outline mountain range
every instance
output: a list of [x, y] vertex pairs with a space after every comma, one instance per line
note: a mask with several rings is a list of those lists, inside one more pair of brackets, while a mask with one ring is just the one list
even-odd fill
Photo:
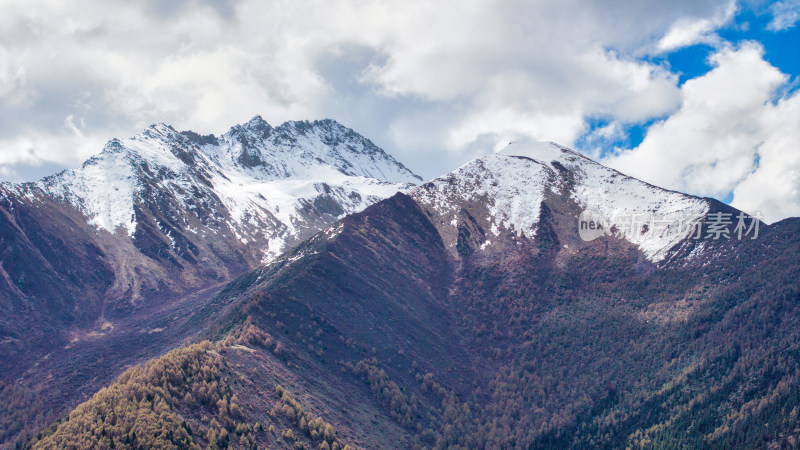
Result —
[[[132, 139], [110, 141], [101, 153], [85, 162], [80, 168], [63, 172], [34, 183], [0, 186], [3, 219], [0, 225], [4, 246], [0, 269], [2, 284], [0, 335], [11, 347], [30, 326], [18, 318], [29, 317], [36, 323], [59, 322], [58, 327], [98, 327], [98, 333], [109, 320], [144, 307], [228, 281], [248, 270], [269, 262], [286, 249], [346, 215], [419, 182], [419, 178], [365, 138], [333, 121], [289, 122], [275, 129], [258, 116], [218, 137], [179, 132], [164, 124], [154, 125]], [[44, 330], [41, 339], [52, 341], [52, 330]]]
[[216, 138], [156, 125], [128, 141], [114, 140], [80, 168], [24, 185], [3, 184], [0, 196], [1, 261], [0, 389], [0, 438], [4, 446], [307, 448], [790, 447], [800, 445], [798, 338], [800, 219], [788, 219], [769, 225], [717, 201], [658, 188], [603, 166], [572, 150], [552, 143], [515, 143], [426, 183], [362, 136], [333, 121], [289, 122], [273, 129], [259, 117]]

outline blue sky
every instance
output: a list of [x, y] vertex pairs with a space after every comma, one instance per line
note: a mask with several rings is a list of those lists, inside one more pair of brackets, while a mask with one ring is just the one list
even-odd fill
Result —
[[[709, 61], [709, 56], [713, 54], [719, 45], [738, 45], [743, 42], [758, 42], [764, 49], [763, 59], [791, 78], [785, 88], [788, 95], [800, 88], [800, 26], [796, 26], [798, 18], [798, 2], [770, 2], [761, 4], [741, 4], [728, 23], [721, 26], [716, 32], [721, 41], [716, 43], [701, 42], [677, 49], [673, 51], [643, 58], [657, 64], [663, 64], [679, 76], [678, 84], [681, 85], [688, 80], [701, 76], [712, 70], [713, 66]], [[633, 148], [641, 143], [649, 127], [661, 118], [657, 118], [627, 125], [623, 135], [604, 143], [602, 150], [603, 156], [617, 147]], [[786, 4], [786, 8], [794, 7], [793, 23], [790, 16], [777, 30], [775, 24], [774, 5]], [[575, 143], [579, 147], [585, 143], [585, 139], [597, 128], [608, 125], [608, 120], [598, 117], [586, 119], [590, 130]], [[727, 194], [719, 200], [728, 199], [732, 196]]]
[[218, 134], [259, 114], [275, 126], [287, 120], [333, 118], [367, 136], [425, 178], [439, 176], [478, 156], [497, 151], [513, 140], [548, 140], [567, 145], [626, 173], [667, 188], [721, 199], [749, 212], [760, 211], [771, 221], [800, 214], [800, 97], [797, 84], [800, 71], [800, 0], [635, 0], [457, 0], [390, 2], [379, 0], [316, 1], [182, 0], [133, 2], [90, 0], [63, 2], [0, 0], [0, 180], [25, 181], [78, 165], [112, 138], [132, 136], [153, 122], [166, 122], [178, 128]]

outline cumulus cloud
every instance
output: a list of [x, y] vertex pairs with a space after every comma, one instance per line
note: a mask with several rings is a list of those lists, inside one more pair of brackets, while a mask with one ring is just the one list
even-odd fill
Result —
[[0, 164], [8, 165], [50, 163], [77, 165], [110, 138], [130, 136], [149, 124], [164, 121], [182, 129], [218, 133], [259, 113], [273, 123], [293, 119], [333, 117], [365, 134], [427, 177], [436, 176], [509, 137], [520, 135], [572, 144], [585, 130], [584, 117], [603, 115], [624, 123], [647, 120], [673, 111], [681, 100], [676, 78], [668, 68], [636, 59], [683, 17], [713, 17], [725, 0], [710, 0], [589, 2], [581, 1], [415, 1], [396, 4], [378, 1], [317, 2], [311, 1], [280, 2], [189, 0], [138, 2], [83, 0], [68, 2], [4, 1], [0, 29]]
[[605, 160], [609, 165], [654, 184], [690, 193], [721, 198], [733, 193], [732, 205], [750, 212], [762, 212], [769, 221], [800, 213], [800, 152], [797, 148], [800, 94], [796, 92], [780, 97], [789, 78], [764, 60], [761, 44], [746, 42], [737, 47], [725, 47], [709, 57], [714, 69], [702, 76], [687, 81], [681, 89], [681, 107], [666, 119], [652, 126], [641, 144], [634, 149], [621, 151]]
[[774, 106], [764, 109], [760, 122], [764, 139], [757, 149], [757, 157], [755, 168], [739, 183], [734, 188], [732, 205], [746, 211], [762, 211], [768, 221], [776, 221], [783, 218], [800, 216], [800, 150], [798, 144], [800, 136], [800, 96], [796, 94], [790, 97], [780, 99]]
[[[659, 120], [638, 148], [623, 152], [609, 160], [622, 169], [656, 183], [705, 195], [734, 194], [734, 204], [749, 210], [763, 209], [775, 217], [797, 213], [796, 166], [787, 154], [787, 129], [796, 130], [797, 96], [780, 96], [787, 78], [764, 60], [761, 48], [752, 43], [732, 48], [718, 38], [715, 31], [729, 23], [738, 10], [734, 0], [659, 0], [590, 2], [577, 0], [411, 1], [400, 4], [376, 0], [280, 2], [193, 0], [131, 2], [90, 0], [63, 2], [5, 0], [0, 25], [0, 179], [30, 179], [56, 167], [74, 166], [100, 149], [109, 138], [131, 136], [153, 122], [163, 122], [204, 133], [218, 133], [259, 113], [273, 124], [294, 119], [334, 118], [368, 136], [426, 178], [436, 176], [516, 139], [555, 140], [570, 146], [581, 140], [589, 146], [619, 138], [626, 126]], [[682, 85], [669, 66], [647, 58], [699, 43], [715, 45], [712, 72]], [[786, 29], [796, 22], [797, 0], [784, 0], [771, 5], [772, 30]], [[591, 130], [588, 118], [601, 118], [605, 126]]]

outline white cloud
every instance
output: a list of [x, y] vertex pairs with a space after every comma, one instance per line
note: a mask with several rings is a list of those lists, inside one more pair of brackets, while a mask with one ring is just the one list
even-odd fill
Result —
[[[477, 145], [512, 134], [572, 143], [584, 130], [583, 117], [602, 115], [623, 123], [646, 120], [669, 113], [679, 105], [677, 79], [666, 68], [635, 59], [682, 17], [712, 17], [727, 0], [628, 1], [614, 0], [601, 4], [587, 1], [411, 1], [400, 4], [374, 0], [267, 2], [244, 0], [232, 3], [205, 0], [149, 3], [90, 0], [63, 2], [4, 0], [0, 26], [0, 132], [0, 162], [26, 159], [8, 154], [32, 145], [36, 160], [76, 165], [87, 156], [86, 146], [75, 141], [76, 128], [91, 143], [132, 135], [148, 124], [163, 121], [182, 129], [218, 133], [259, 113], [275, 124], [290, 119], [333, 117], [368, 136], [427, 177], [440, 174], [473, 155]], [[429, 165], [428, 153], [449, 148], [448, 164]], [[365, 58], [348, 59], [350, 49], [357, 49]]]
[[800, 150], [796, 145], [800, 120], [800, 95], [796, 92], [782, 99], [775, 99], [789, 78], [763, 59], [763, 49], [759, 44], [750, 42], [737, 48], [727, 47], [712, 55], [713, 70], [700, 77], [687, 81], [682, 88], [681, 108], [665, 120], [652, 126], [638, 148], [622, 152], [604, 161], [613, 167], [654, 184], [694, 194], [723, 198], [732, 191], [734, 195], [732, 205], [751, 212], [760, 211], [770, 220], [776, 220], [800, 212], [800, 196], [798, 190], [800, 179]]
[[715, 31], [732, 20], [737, 10], [737, 4], [736, 0], [729, 0], [726, 5], [720, 6], [711, 17], [701, 17], [697, 18], [687, 17], [683, 17], [679, 19], [671, 26], [669, 30], [658, 42], [656, 47], [659, 52], [668, 52], [693, 45], [702, 43], [714, 45], [718, 45], [723, 41], [716, 35]]
[[774, 31], [782, 31], [793, 27], [800, 19], [800, 0], [784, 0], [773, 3], [770, 7], [770, 12], [773, 17], [767, 26], [767, 29]]
[[800, 95], [796, 94], [790, 97], [781, 99], [774, 107], [766, 108], [760, 119], [764, 140], [756, 150], [759, 156], [758, 167], [746, 176], [743, 181], [736, 185], [733, 191], [734, 195], [732, 205], [746, 211], [762, 211], [768, 221], [775, 221], [787, 217], [800, 217], [800, 149], [798, 145], [800, 138]]
[[[659, 0], [590, 2], [577, 0], [417, 1], [394, 3], [375, 0], [266, 2], [193, 0], [145, 3], [91, 0], [68, 2], [0, 0], [0, 178], [9, 179], [36, 173], [30, 167], [74, 166], [99, 149], [108, 138], [132, 136], [151, 123], [164, 121], [180, 128], [216, 134], [259, 113], [273, 124], [292, 119], [336, 118], [367, 136], [426, 177], [438, 175], [513, 139], [555, 140], [570, 146], [581, 136], [588, 145], [618, 136], [624, 125], [669, 117], [652, 128], [641, 146], [614, 159], [617, 165], [652, 182], [707, 195], [723, 195], [733, 189], [735, 206], [768, 211], [774, 217], [797, 212], [796, 167], [786, 136], [796, 127], [797, 96], [771, 102], [786, 78], [763, 61], [758, 47], [725, 48], [714, 32], [733, 18], [737, 4], [730, 0]], [[716, 45], [715, 70], [682, 86], [668, 67], [644, 61], [642, 56], [670, 51], [701, 42]], [[797, 21], [797, 0], [785, 0], [773, 4], [771, 29], [786, 29]], [[610, 125], [587, 135], [586, 117], [600, 117]], [[761, 159], [754, 169], [756, 151]]]

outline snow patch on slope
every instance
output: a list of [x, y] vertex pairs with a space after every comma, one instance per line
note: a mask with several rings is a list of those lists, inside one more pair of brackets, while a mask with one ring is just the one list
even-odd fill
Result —
[[654, 262], [663, 260], [673, 246], [692, 235], [694, 229], [688, 224], [702, 220], [711, 208], [708, 202], [700, 198], [658, 188], [593, 162], [580, 161], [575, 167], [582, 174], [581, 181], [573, 192], [573, 198], [586, 209], [600, 213], [615, 229], [618, 235], [638, 246], [643, 253]]
[[92, 158], [83, 164], [81, 168], [67, 171], [55, 176], [46, 178], [38, 183], [40, 188], [54, 197], [69, 202], [88, 217], [90, 224], [114, 233], [117, 227], [122, 227], [128, 235], [132, 236], [136, 227], [134, 207], [134, 199], [139, 189], [138, 180], [134, 177], [129, 154], [119, 149], [117, 141], [111, 141], [102, 154]]
[[[710, 211], [707, 200], [658, 188], [599, 164], [571, 150], [551, 142], [540, 143], [513, 143], [499, 153], [474, 160], [449, 174], [411, 191], [413, 197], [443, 217], [448, 217], [450, 226], [457, 227], [457, 212], [471, 202], [483, 203], [488, 208], [491, 233], [497, 236], [502, 227], [530, 237], [535, 234], [541, 211], [541, 204], [549, 191], [553, 193], [568, 191], [571, 198], [583, 209], [599, 213], [618, 235], [637, 246], [654, 263], [663, 260], [673, 246], [692, 235], [693, 229], [684, 225], [701, 219]], [[667, 219], [673, 223], [654, 226], [654, 220]], [[648, 227], [636, 225], [649, 222]], [[578, 220], [576, 216], [575, 225], [577, 230]]]
[[458, 224], [457, 215], [462, 207], [460, 202], [451, 201], [455, 199], [482, 204], [486, 207], [492, 219], [490, 226], [493, 233], [498, 236], [500, 229], [505, 228], [519, 235], [534, 237], [546, 186], [550, 177], [549, 168], [538, 162], [530, 160], [516, 160], [501, 156], [493, 155], [471, 161], [450, 174], [436, 179], [427, 185], [414, 189], [411, 195], [444, 217], [452, 217], [450, 224], [454, 227]]

